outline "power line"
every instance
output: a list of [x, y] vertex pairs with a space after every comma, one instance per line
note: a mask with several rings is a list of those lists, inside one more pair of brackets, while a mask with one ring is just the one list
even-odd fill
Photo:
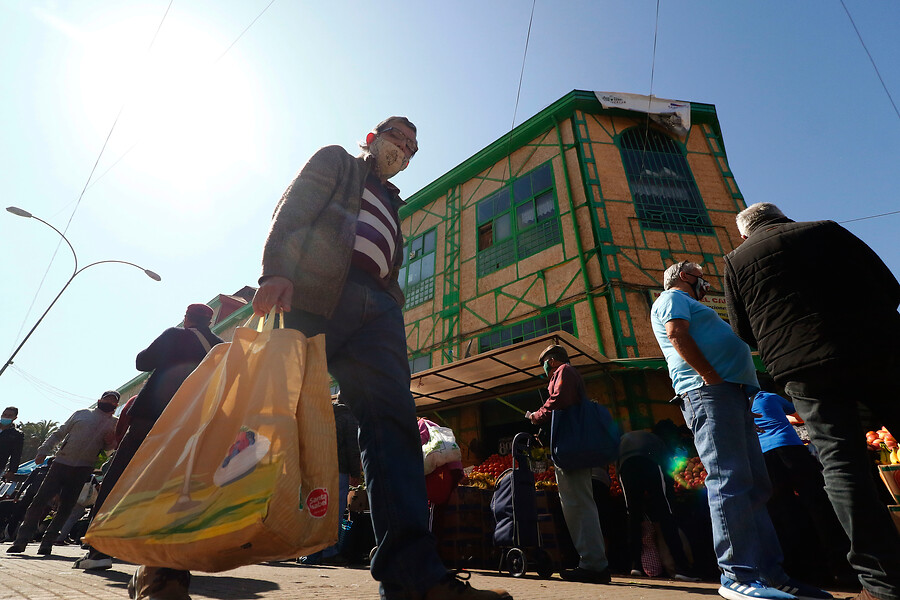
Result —
[[896, 214], [900, 214], [900, 210], [863, 217], [857, 218], [841, 221], [838, 222], [841, 224], [877, 218]]
[[213, 64], [215, 64], [225, 56], [231, 49], [241, 38], [271, 6], [277, 0], [271, 0], [267, 6], [253, 19], [237, 37], [216, 60]]
[[534, 12], [536, 3], [536, 0], [533, 0], [532, 8], [527, 32], [526, 37], [526, 41], [523, 56], [518, 85], [516, 98], [513, 118], [511, 126], [511, 130], [515, 128], [515, 123], [520, 96], [521, 89], [523, 80], [528, 48], [533, 21]]
[[510, 163], [511, 159], [511, 148], [513, 133], [515, 125], [521, 89], [523, 80], [528, 48], [533, 21], [534, 12], [535, 10], [536, 0], [533, 0], [530, 18], [526, 36], [526, 40], [518, 84], [513, 116], [510, 131], [508, 136], [507, 151], [507, 162], [510, 168], [509, 177], [512, 178], [512, 167]]
[[[213, 62], [210, 66], [216, 65], [232, 48], [256, 22], [272, 5], [277, 0], [271, 0], [263, 9], [243, 30], [232, 42]], [[135, 142], [123, 153], [100, 175], [93, 181], [89, 187], [91, 187], [95, 184], [107, 174], [115, 167], [139, 144], [141, 140]]]
[[[11, 370], [16, 372], [42, 396], [48, 401], [61, 408], [68, 410], [73, 410], [73, 407], [81, 407], [85, 402], [96, 399], [90, 397], [76, 394], [55, 387], [41, 380], [20, 368], [16, 365], [10, 365]], [[72, 403], [68, 406], [59, 400], [68, 401]]]
[[897, 106], [881, 75], [873, 57], [861, 35], [861, 34], [843, 0], [841, 0], [841, 4], [845, 11], [857, 35], [859, 40], [868, 56], [870, 61], [885, 92], [899, 119], [900, 119], [900, 111]]
[[651, 69], [650, 88], [648, 100], [648, 107], [645, 125], [645, 136], [641, 153], [641, 163], [638, 172], [638, 176], [642, 178], [645, 164], [645, 158], [649, 139], [650, 117], [652, 110], [653, 89], [655, 74], [655, 62], [657, 50], [658, 34], [659, 16], [660, 0], [657, 0], [655, 19], [654, 38], [651, 65]]
[[[76, 201], [75, 205], [62, 232], [63, 237], [66, 233], [77, 211], [99, 163], [121, 115], [127, 103], [127, 99], [122, 104], [114, 120], [82, 190]], [[54, 261], [63, 242], [61, 237], [56, 247], [28, 308], [13, 342], [13, 346], [17, 343], [44, 283]], [[174, 1], [170, 0], [165, 12], [152, 38], [147, 53], [151, 51], [164, 22]]]

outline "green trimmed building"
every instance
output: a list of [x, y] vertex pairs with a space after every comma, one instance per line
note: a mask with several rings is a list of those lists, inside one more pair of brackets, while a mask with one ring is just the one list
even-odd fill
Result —
[[[649, 322], [649, 308], [661, 287], [662, 271], [675, 261], [688, 259], [703, 265], [714, 288], [708, 303], [724, 312], [721, 257], [741, 242], [733, 218], [746, 206], [728, 164], [714, 105], [574, 90], [410, 197], [400, 213], [406, 244], [406, 262], [400, 278], [407, 295], [405, 314], [414, 396], [417, 388], [417, 372], [441, 373], [457, 362], [474, 363], [470, 370], [456, 369], [454, 379], [478, 378], [478, 356], [560, 330], [572, 335], [597, 358], [610, 361], [585, 371], [589, 395], [612, 408], [626, 430], [648, 427], [663, 417], [683, 423], [679, 410], [668, 402], [674, 394]], [[540, 407], [539, 390], [546, 386], [532, 371], [522, 373], [519, 385], [498, 387], [492, 400], [489, 382], [480, 378], [479, 393], [439, 394], [416, 396], [421, 412], [434, 415], [455, 429], [464, 450], [476, 440], [472, 463], [527, 426], [520, 412]]]

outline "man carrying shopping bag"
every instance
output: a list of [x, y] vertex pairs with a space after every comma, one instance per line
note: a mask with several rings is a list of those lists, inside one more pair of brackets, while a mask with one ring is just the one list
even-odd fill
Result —
[[389, 117], [368, 134], [359, 156], [354, 157], [338, 146], [323, 147], [305, 165], [277, 204], [264, 249], [260, 287], [252, 303], [257, 316], [276, 308], [285, 311], [285, 325], [310, 337], [325, 333], [328, 370], [341, 387], [341, 396], [360, 422], [359, 442], [378, 549], [371, 563], [372, 576], [380, 582], [382, 599], [418, 599], [495, 600], [512, 599], [504, 590], [478, 591], [443, 567], [437, 553], [435, 540], [428, 530], [423, 458], [411, 393], [402, 308], [404, 299], [397, 280], [403, 249], [399, 215], [399, 190], [387, 181], [406, 167], [417, 150], [416, 127], [406, 117]]

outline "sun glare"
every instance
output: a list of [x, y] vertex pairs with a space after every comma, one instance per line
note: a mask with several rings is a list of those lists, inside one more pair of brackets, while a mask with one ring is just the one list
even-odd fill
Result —
[[[86, 35], [85, 53], [79, 58], [78, 73], [84, 111], [95, 139], [104, 139], [119, 109], [124, 106], [100, 170], [109, 165], [134, 146], [127, 159], [130, 167], [155, 174], [183, 192], [202, 191], [209, 183], [236, 166], [251, 161], [256, 154], [256, 131], [252, 117], [260, 113], [254, 109], [253, 87], [236, 51], [224, 52], [230, 41], [220, 34], [179, 19], [173, 14], [164, 23], [151, 49], [147, 51], [156, 24], [150, 25], [147, 19], [122, 20]], [[205, 194], [199, 193], [196, 198], [201, 201]]]

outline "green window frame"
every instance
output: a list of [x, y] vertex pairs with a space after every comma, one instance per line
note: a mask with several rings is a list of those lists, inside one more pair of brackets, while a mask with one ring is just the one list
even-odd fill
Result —
[[510, 325], [498, 328], [479, 337], [479, 351], [484, 352], [511, 345], [549, 333], [564, 331], [576, 336], [574, 309], [569, 306], [555, 311], [546, 313], [539, 316]]
[[618, 140], [618, 144], [640, 224], [644, 229], [679, 233], [714, 234], [710, 219], [681, 145], [673, 139], [654, 129], [634, 127], [622, 133]]
[[484, 276], [561, 242], [561, 233], [552, 165], [549, 161], [515, 179], [496, 192], [478, 202], [476, 206], [477, 236], [477, 276]]
[[432, 359], [431, 354], [424, 354], [426, 355], [413, 356], [409, 357], [408, 359], [411, 375], [431, 368], [432, 364]]
[[436, 227], [410, 240], [405, 246], [403, 264], [399, 272], [398, 279], [406, 297], [406, 306], [411, 307], [432, 299], [434, 295], [434, 285], [436, 262]]

